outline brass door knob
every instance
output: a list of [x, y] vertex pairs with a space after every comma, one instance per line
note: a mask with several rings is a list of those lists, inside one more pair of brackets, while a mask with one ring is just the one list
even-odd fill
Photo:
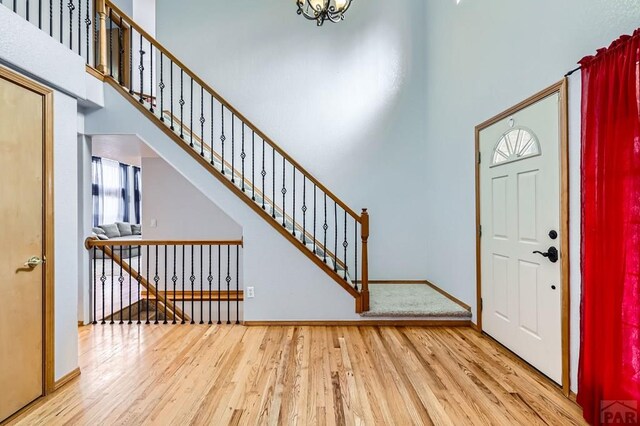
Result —
[[45, 264], [45, 260], [40, 258], [36, 256], [33, 256], [27, 260], [24, 264], [25, 267], [34, 268], [41, 264]]

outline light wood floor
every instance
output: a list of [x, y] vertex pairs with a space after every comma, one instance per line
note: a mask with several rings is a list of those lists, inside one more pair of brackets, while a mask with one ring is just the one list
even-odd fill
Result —
[[458, 425], [475, 424], [508, 425], [559, 425], [582, 424], [580, 410], [543, 377], [488, 339], [467, 328], [323, 327], [281, 327], [129, 325], [84, 326], [80, 331], [80, 360], [82, 376], [37, 403], [13, 423], [28, 425], [104, 425], [171, 424], [175, 425], [276, 424]]

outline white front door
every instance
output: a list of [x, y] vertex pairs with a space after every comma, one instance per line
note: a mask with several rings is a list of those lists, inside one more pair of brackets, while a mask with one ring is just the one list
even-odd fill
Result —
[[560, 97], [559, 93], [555, 93], [480, 131], [479, 137], [480, 161], [480, 194], [482, 317], [483, 330], [557, 383], [561, 383], [562, 367], [561, 317], [561, 263], [559, 259], [560, 241]]

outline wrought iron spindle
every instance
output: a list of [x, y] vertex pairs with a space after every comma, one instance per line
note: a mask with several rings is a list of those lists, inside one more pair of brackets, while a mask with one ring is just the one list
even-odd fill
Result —
[[239, 246], [236, 245], [236, 293], [235, 297], [236, 305], [236, 324], [240, 324], [239, 317]]
[[252, 160], [251, 158], [252, 170], [251, 180], [252, 188], [252, 201], [256, 201], [255, 194], [255, 131], [252, 130]]
[[344, 255], [343, 260], [344, 258], [344, 279], [347, 280], [348, 265], [347, 250], [349, 243], [348, 245], [347, 236], [347, 213], [345, 209], [344, 212], [344, 242], [343, 240]]
[[141, 33], [140, 35], [140, 44], [139, 55], [140, 53], [139, 67], [138, 67], [140, 74], [140, 80], [139, 84], [140, 90], [139, 97], [139, 101], [142, 105], [144, 102], [143, 92], [144, 90], [144, 77], [143, 79], [144, 69], [143, 58], [145, 53], [143, 49], [143, 37]]
[[314, 205], [313, 212], [313, 249], [314, 255], [316, 252], [316, 246], [317, 242], [316, 237], [316, 226], [317, 210], [317, 206], [316, 197], [317, 199], [316, 190], [316, 185], [314, 182], [313, 193], [313, 207]]
[[[74, 3], [73, 0], [69, 0], [67, 6], [69, 10], [69, 49], [73, 51], [73, 12], [76, 8]], [[28, 21], [28, 16], [27, 19]]]
[[164, 60], [163, 62], [164, 56], [162, 49], [160, 52], [160, 81], [159, 85], [160, 91], [160, 121], [163, 122], [165, 121], [164, 114], [164, 90], [165, 86], [164, 81]]
[[164, 293], [165, 297], [164, 308], [164, 315], [163, 324], [167, 324], [167, 306], [168, 302], [170, 299], [168, 295], [167, 289], [168, 281], [168, 272], [167, 263], [168, 249], [167, 245], [164, 245]]
[[323, 260], [325, 264], [327, 261], [327, 232], [328, 228], [327, 217], [327, 195], [328, 194], [324, 193], [324, 223], [322, 227], [324, 231], [323, 244]]
[[217, 269], [218, 273], [218, 278], [217, 282], [218, 286], [217, 309], [218, 318], [217, 320], [217, 324], [221, 324], [221, 299], [220, 295], [221, 289], [221, 247], [222, 246], [218, 245], [218, 265]]
[[174, 99], [173, 78], [173, 60], [171, 60], [170, 63], [170, 117], [170, 128], [173, 132], [175, 130], [174, 125]]
[[118, 72], [118, 81], [120, 85], [124, 85], [124, 71], [123, 56], [125, 52], [124, 49], [123, 30], [122, 19], [121, 15], [119, 19], [118, 34], [118, 67], [119, 65]]
[[115, 288], [114, 279], [114, 262], [113, 255], [115, 252], [115, 246], [111, 246], [111, 251], [112, 255], [110, 258], [111, 262], [110, 275], [111, 279], [110, 300], [111, 300], [110, 307], [111, 313], [110, 318], [110, 324], [114, 324], [114, 286]]
[[173, 287], [174, 302], [173, 317], [172, 324], [176, 324], [176, 309], [175, 309], [177, 297], [176, 289], [176, 285], [178, 278], [176, 273], [177, 259], [177, 247], [175, 244], [173, 247], [173, 273], [172, 277]]
[[13, 12], [16, 13], [17, 11], [17, 0], [13, 0]]
[[26, 0], [26, 20], [29, 21], [30, 21], [30, 7], [29, 0]]
[[214, 99], [213, 95], [210, 95], [210, 144], [211, 142], [210, 151], [210, 163], [213, 167], [214, 163]]
[[113, 9], [109, 8], [109, 14], [108, 12], [109, 22], [109, 28], [108, 51], [108, 55], [109, 73], [110, 77], [113, 77], [113, 50], [112, 46], [113, 44], [113, 24], [112, 13]]
[[[129, 70], [129, 94], [134, 95], [133, 71], [134, 67], [133, 62], [133, 28], [129, 26], [129, 62], [128, 66]], [[96, 46], [96, 44], [93, 45]]]
[[159, 312], [158, 307], [159, 291], [160, 293], [159, 282], [160, 280], [158, 268], [158, 264], [159, 252], [158, 245], [155, 245], [155, 272], [153, 280], [154, 280], [156, 296], [155, 299], [155, 307], [154, 324], [158, 324], [158, 318]]
[[193, 140], [193, 79], [194, 78], [190, 77], [190, 123], [189, 127], [190, 131], [190, 147], [194, 147]]
[[286, 160], [284, 156], [282, 158], [282, 185], [283, 185], [281, 190], [283, 203], [282, 204], [282, 226], [286, 228], [286, 195], [287, 191], [286, 186]]
[[334, 199], [334, 244], [335, 242], [334, 249], [334, 272], [337, 272], [338, 263], [337, 265], [338, 257], [337, 259], [338, 253], [338, 222], [337, 207], [337, 203]]
[[357, 292], [358, 290], [358, 223], [357, 219], [354, 219], [354, 287]]
[[222, 161], [221, 166], [221, 172], [224, 176], [225, 172], [225, 142], [226, 138], [225, 133], [224, 127], [225, 129], [224, 120], [224, 106], [225, 105], [221, 104], [221, 134], [220, 138], [221, 142], [221, 156]]
[[81, 33], [82, 25], [82, 0], [78, 0], [78, 33], [77, 37], [78, 41], [78, 53], [81, 57], [82, 55], [82, 31]]
[[276, 219], [275, 201], [276, 203], [275, 192], [276, 170], [275, 155], [275, 149], [276, 148], [272, 147], [272, 198], [271, 202], [272, 206], [272, 218]]
[[230, 317], [230, 284], [231, 280], [230, 271], [230, 247], [231, 246], [227, 245], [227, 275], [225, 279], [227, 286], [227, 324], [231, 324]]
[[203, 267], [204, 262], [203, 255], [203, 245], [200, 245], [200, 320], [199, 324], [204, 324], [203, 315], [203, 307], [204, 303], [203, 292], [203, 276], [204, 278]]
[[63, 44], [63, 0], [60, 0], [59, 5], [59, 42]]
[[86, 28], [86, 33], [85, 37], [86, 45], [86, 64], [88, 65], [90, 61], [89, 62], [90, 54], [90, 44], [89, 33], [90, 35], [92, 21], [90, 17], [90, 5], [89, 0], [86, 0], [85, 24]]
[[42, 29], [42, 0], [39, 0], [38, 3], [38, 28], [41, 29]]
[[120, 273], [118, 279], [118, 280], [120, 287], [120, 324], [124, 324], [123, 317], [123, 286], [124, 280], [122, 264], [123, 258], [123, 246], [121, 245], [119, 246], [120, 256]]
[[302, 239], [302, 243], [306, 245], [307, 240], [306, 239], [306, 214], [307, 210], [306, 201], [306, 175], [303, 174], [303, 202], [302, 209], [301, 209], [303, 213], [303, 222]]
[[296, 169], [295, 165], [292, 165], [293, 180], [292, 185], [293, 185], [292, 198], [293, 205], [292, 210], [292, 222], [293, 222], [292, 226], [293, 230], [292, 229], [292, 234], [295, 238], [296, 234]]
[[201, 111], [200, 118], [201, 131], [200, 136], [200, 154], [203, 158], [204, 156], [204, 125], [206, 121], [204, 115], [204, 90], [202, 86], [201, 85], [200, 98], [200, 108], [201, 106], [200, 113]]
[[265, 197], [266, 199], [265, 184], [265, 178], [267, 173], [265, 167], [265, 142], [263, 138], [262, 140], [262, 168], [261, 172], [262, 180], [262, 209], [266, 211]]
[[231, 123], [231, 128], [232, 134], [231, 141], [231, 182], [235, 184], [235, 113], [232, 112]]
[[149, 107], [149, 111], [154, 114], [154, 102], [153, 93], [154, 86], [153, 73], [154, 69], [153, 62], [153, 44], [150, 40], [149, 44], [150, 52], [149, 51], [150, 63], [150, 74], [149, 91], [150, 89], [149, 102], [150, 106]]
[[93, 250], [93, 289], [93, 313], [92, 324], [97, 324], [97, 283], [98, 279], [97, 272], [97, 249], [94, 245]]
[[242, 192], [245, 192], [245, 160], [246, 156], [245, 149], [245, 124], [246, 123], [242, 122], [242, 130], [241, 137], [242, 135], [241, 148], [241, 156], [240, 154], [241, 160], [241, 188]]
[[208, 281], [209, 291], [208, 303], [209, 313], [208, 317], [209, 319], [208, 323], [209, 325], [213, 324], [212, 319], [212, 283], [213, 279], [212, 272], [212, 245], [209, 245], [209, 268], [207, 280]]
[[[146, 311], [146, 320], [145, 324], [150, 324], [149, 317], [150, 317], [149, 308], [150, 289], [148, 288], [147, 287], [146, 296], [146, 301], [145, 305]], [[150, 255], [150, 247], [148, 244], [146, 247], [146, 277], [149, 277]]]
[[100, 279], [102, 286], [102, 317], [101, 324], [105, 324], [106, 323], [105, 318], [106, 311], [105, 304], [105, 299], [106, 295], [105, 291], [106, 287], [106, 280], [107, 280], [105, 272], [105, 262], [106, 254], [104, 249], [100, 249], [102, 250], [102, 271]]
[[137, 324], [141, 324], [141, 300], [142, 302], [141, 295], [141, 264], [142, 250], [142, 246], [138, 246], [138, 252], [139, 254], [137, 262], [137, 292], [138, 298], [137, 307]]
[[[182, 310], [184, 313], [185, 305], [185, 297], [184, 293], [185, 283], [185, 247], [186, 246], [182, 245], [182, 290], [181, 294], [182, 304]], [[185, 320], [184, 315], [181, 321], [181, 324], [185, 324]]]
[[179, 101], [180, 109], [180, 135], [179, 135], [181, 139], [184, 139], [183, 125], [184, 111], [184, 107], [185, 103], [184, 98], [184, 71], [181, 67], [180, 70], [180, 97]]
[[194, 271], [194, 264], [195, 250], [194, 245], [191, 245], [191, 273], [190, 277], [191, 287], [191, 324], [195, 324], [194, 316], [195, 312], [194, 307], [194, 299], [195, 289], [194, 285], [196, 277], [195, 278]]
[[53, 37], [53, 0], [50, 0], [49, 3], [49, 33], [50, 37]]
[[[132, 302], [132, 273], [130, 270], [128, 273], [128, 292], [129, 296], [128, 301], [128, 324], [132, 324], [131, 316]], [[129, 247], [130, 259], [131, 257], [131, 253], [134, 247], [130, 246]], [[129, 260], [129, 263], [131, 263], [131, 260]]]

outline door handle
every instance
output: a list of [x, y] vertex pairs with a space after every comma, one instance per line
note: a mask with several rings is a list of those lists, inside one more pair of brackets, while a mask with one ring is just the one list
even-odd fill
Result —
[[36, 267], [41, 264], [45, 264], [45, 260], [40, 258], [36, 256], [33, 256], [27, 260], [28, 261], [24, 263], [24, 267], [27, 267], [32, 269]]
[[539, 254], [549, 259], [550, 262], [555, 263], [558, 261], [559, 255], [557, 248], [551, 246], [546, 253], [545, 253], [538, 251], [533, 251], [534, 254]]

